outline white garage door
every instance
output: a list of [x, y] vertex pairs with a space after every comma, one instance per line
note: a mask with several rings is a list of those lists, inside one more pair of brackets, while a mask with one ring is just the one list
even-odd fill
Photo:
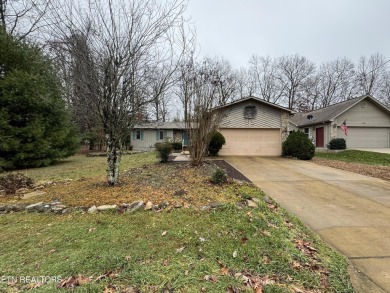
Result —
[[279, 129], [220, 129], [219, 131], [225, 136], [226, 144], [222, 148], [219, 153], [220, 155], [255, 156], [281, 156], [281, 135]]
[[347, 144], [348, 148], [358, 147], [379, 148], [385, 148], [389, 147], [389, 136], [390, 128], [370, 128], [352, 127], [348, 127]]

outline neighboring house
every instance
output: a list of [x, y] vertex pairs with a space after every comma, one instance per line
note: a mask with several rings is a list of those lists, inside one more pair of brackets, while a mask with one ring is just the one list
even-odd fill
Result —
[[185, 143], [187, 141], [186, 136], [185, 126], [183, 122], [152, 122], [148, 123], [139, 124], [135, 125], [132, 131], [131, 138], [131, 145], [133, 146], [133, 150], [149, 150], [153, 148], [157, 142], [162, 142], [168, 140], [183, 142]]
[[[390, 109], [385, 106], [369, 95], [365, 95], [352, 99], [317, 110], [304, 113], [297, 113], [290, 120], [290, 129], [300, 130], [307, 134], [313, 141], [316, 147], [326, 147], [330, 140], [334, 138], [346, 138], [347, 148], [386, 148], [390, 147]], [[347, 127], [347, 136], [344, 132], [341, 127], [344, 121]]]
[[221, 107], [215, 108], [223, 113], [223, 117], [218, 129], [225, 137], [226, 143], [219, 152], [219, 155], [272, 156], [281, 156], [282, 141], [287, 137], [289, 130], [289, 116], [292, 112], [291, 110], [263, 100], [253, 97], [249, 97], [231, 103]]

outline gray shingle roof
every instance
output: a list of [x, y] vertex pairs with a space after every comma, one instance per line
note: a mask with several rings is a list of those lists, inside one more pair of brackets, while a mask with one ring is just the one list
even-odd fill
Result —
[[134, 125], [134, 129], [185, 129], [185, 123], [183, 122], [148, 122], [146, 123], [142, 123]]
[[[389, 109], [367, 94], [363, 96], [357, 97], [349, 100], [332, 105], [325, 108], [320, 109], [313, 111], [302, 113], [298, 113], [294, 115], [294, 116], [290, 118], [290, 122], [298, 126], [308, 126], [324, 122], [328, 122], [331, 121], [352, 107], [356, 104], [365, 99], [369, 99], [379, 106], [389, 111]], [[311, 119], [307, 119], [308, 115], [310, 115], [314, 118]]]

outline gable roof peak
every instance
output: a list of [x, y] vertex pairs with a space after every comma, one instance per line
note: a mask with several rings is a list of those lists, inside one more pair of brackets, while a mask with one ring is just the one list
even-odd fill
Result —
[[[332, 121], [339, 116], [363, 100], [368, 99], [381, 108], [390, 113], [390, 109], [385, 106], [375, 99], [370, 95], [364, 95], [357, 97], [344, 101], [322, 108], [308, 112], [304, 113], [299, 113], [295, 115], [291, 119], [292, 123], [298, 126], [306, 126], [313, 125], [319, 123]], [[309, 120], [307, 118], [310, 114], [313, 118]]]
[[290, 113], [296, 113], [292, 110], [279, 105], [254, 96], [249, 96], [247, 97], [243, 97], [239, 99], [226, 104], [221, 106], [215, 107], [214, 110], [223, 108], [240, 103], [250, 100], [253, 100], [257, 102], [265, 104], [278, 109], [286, 111]]

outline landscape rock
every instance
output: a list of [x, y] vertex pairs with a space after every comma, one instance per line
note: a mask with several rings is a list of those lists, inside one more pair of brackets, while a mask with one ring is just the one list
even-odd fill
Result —
[[92, 213], [91, 214], [99, 212], [98, 211], [96, 205], [94, 205], [88, 209], [88, 213]]
[[136, 201], [130, 204], [127, 209], [127, 212], [134, 212], [138, 210], [143, 207], [144, 207], [144, 201], [140, 200], [141, 201]]
[[6, 206], [0, 205], [0, 211], [6, 211]]
[[146, 210], [150, 210], [153, 209], [154, 206], [152, 202], [150, 201], [149, 200], [146, 204], [144, 209]]
[[7, 205], [3, 207], [6, 209], [3, 209], [7, 212], [11, 212], [10, 211], [16, 212], [25, 210], [25, 209], [27, 205], [25, 204], [10, 204], [12, 205]]
[[274, 202], [267, 196], [266, 195], [263, 199], [263, 201], [269, 204], [272, 204]]
[[51, 208], [51, 211], [55, 213], [63, 213], [61, 212], [65, 209], [64, 208], [59, 206], [55, 206]]
[[212, 208], [215, 208], [222, 207], [226, 205], [226, 203], [220, 202], [213, 202], [208, 205]]
[[207, 206], [203, 206], [199, 209], [202, 211], [206, 211], [211, 209], [211, 206], [209, 205], [205, 205]]
[[163, 202], [158, 205], [158, 209], [161, 210], [166, 208], [170, 205], [169, 204], [168, 202]]
[[252, 200], [246, 200], [246, 203], [248, 207], [257, 208], [258, 206], [258, 204]]
[[37, 203], [28, 205], [25, 209], [28, 211], [40, 210], [43, 206], [44, 204], [43, 202], [39, 202]]
[[115, 204], [113, 205], [102, 205], [97, 207], [97, 210], [100, 211], [105, 211], [117, 209], [117, 205]]
[[68, 214], [72, 212], [72, 208], [67, 208], [62, 210], [62, 214]]
[[62, 204], [52, 204], [53, 209], [54, 207], [58, 208], [62, 208], [63, 209], [67, 208], [67, 206]]

